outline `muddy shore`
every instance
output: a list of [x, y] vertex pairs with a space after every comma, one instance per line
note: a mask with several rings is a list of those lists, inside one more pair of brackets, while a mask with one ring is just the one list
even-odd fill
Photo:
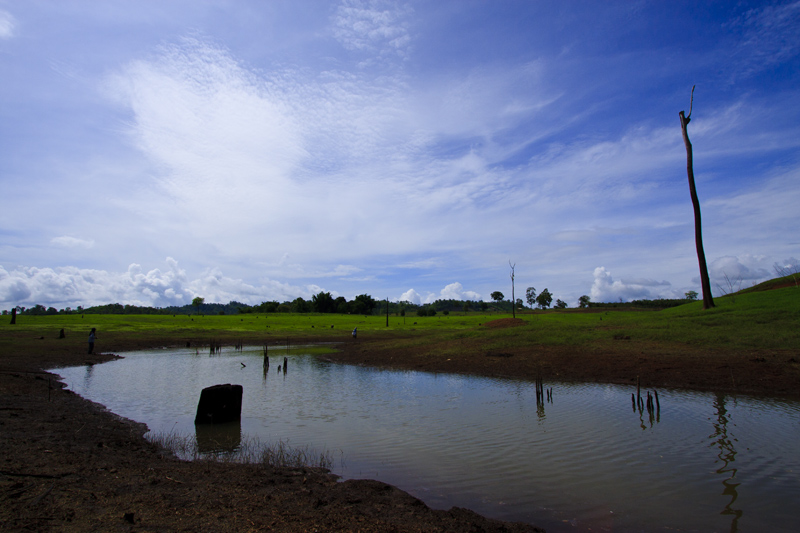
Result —
[[134, 341], [106, 333], [98, 340], [98, 355], [87, 356], [83, 339], [4, 337], [0, 341], [0, 531], [249, 531], [478, 532], [519, 532], [542, 531], [531, 525], [490, 520], [466, 509], [435, 510], [396, 487], [372, 480], [340, 480], [323, 470], [284, 468], [202, 462], [185, 462], [174, 459], [142, 437], [147, 427], [117, 416], [61, 387], [56, 376], [43, 369], [103, 362], [125, 351], [163, 346], [163, 339], [141, 337]]
[[[540, 531], [532, 525], [490, 520], [466, 509], [434, 510], [401, 490], [381, 482], [362, 480], [339, 481], [323, 470], [278, 468], [175, 460], [142, 437], [147, 428], [118, 416], [62, 388], [55, 375], [44, 371], [55, 367], [100, 363], [126, 351], [167, 345], [168, 339], [138, 334], [135, 340], [123, 334], [100, 335], [97, 355], [87, 356], [83, 339], [31, 338], [11, 333], [0, 339], [0, 517], [0, 531]], [[542, 375], [545, 380], [608, 382], [634, 385], [638, 375], [643, 387], [675, 387], [800, 398], [800, 354], [787, 352], [695, 353], [690, 348], [667, 350], [624, 340], [577, 351], [537, 345], [498, 353], [472, 348], [465, 357], [447, 356], [452, 347], [442, 346], [442, 351], [397, 349], [378, 335], [341, 342], [341, 351], [324, 357], [339, 363], [529, 379]], [[510, 321], [496, 327], [514, 327]]]

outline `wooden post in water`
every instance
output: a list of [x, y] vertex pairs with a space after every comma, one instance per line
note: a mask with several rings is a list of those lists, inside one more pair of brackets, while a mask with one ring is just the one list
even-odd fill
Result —
[[283, 366], [283, 370], [284, 374], [285, 374], [287, 370], [288, 362], [287, 357], [284, 357]]

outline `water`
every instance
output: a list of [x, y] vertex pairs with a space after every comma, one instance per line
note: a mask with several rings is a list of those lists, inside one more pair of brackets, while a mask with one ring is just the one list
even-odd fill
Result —
[[170, 349], [125, 354], [125, 358], [100, 365], [58, 369], [70, 389], [125, 417], [147, 424], [151, 431], [195, 435], [194, 418], [200, 389], [218, 383], [234, 383], [244, 385], [241, 433], [268, 441], [288, 441], [289, 445], [328, 451], [334, 460], [333, 472], [346, 478], [372, 478], [396, 485], [435, 508], [466, 507], [489, 517], [533, 523], [553, 531], [795, 531], [800, 513], [800, 403], [682, 391], [659, 390], [660, 414], [652, 417], [633, 409], [631, 397], [634, 388], [609, 385], [545, 383], [553, 389], [553, 402], [537, 405], [534, 384], [530, 382], [417, 372], [377, 370], [328, 363], [308, 355], [288, 355], [288, 373], [276, 372], [284, 353], [272, 352], [270, 372], [263, 376], [262, 355], [257, 349], [223, 352], [220, 356]]

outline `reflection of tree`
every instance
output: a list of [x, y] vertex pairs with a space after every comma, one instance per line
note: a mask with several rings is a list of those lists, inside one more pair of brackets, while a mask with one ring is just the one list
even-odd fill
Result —
[[88, 364], [86, 367], [86, 372], [84, 378], [84, 389], [88, 390], [91, 384], [92, 379], [93, 375], [93, 364]]
[[631, 395], [633, 411], [635, 414], [637, 411], [637, 405], [640, 425], [641, 430], [649, 429], [645, 422], [644, 413], [645, 406], [646, 406], [648, 415], [647, 416], [649, 423], [649, 428], [652, 429], [655, 423], [660, 423], [660, 404], [658, 405], [653, 401], [654, 396], [647, 392], [647, 403], [644, 402], [640, 396], [637, 400], [636, 395]]
[[733, 516], [730, 529], [732, 533], [738, 531], [738, 520], [743, 515], [743, 510], [736, 510], [731, 507], [738, 498], [737, 488], [740, 483], [734, 481], [737, 470], [733, 465], [735, 460], [736, 452], [733, 444], [736, 439], [728, 434], [727, 426], [729, 421], [725, 404], [725, 395], [716, 393], [714, 404], [717, 414], [717, 421], [713, 424], [715, 431], [709, 438], [713, 440], [713, 445], [719, 448], [718, 460], [723, 464], [715, 473], [723, 475], [730, 474], [722, 482], [724, 488], [722, 494], [731, 498], [720, 514]]
[[538, 401], [537, 404], [537, 411], [536, 409], [538, 419], [540, 422], [544, 420], [546, 418], [545, 413], [545, 409], [544, 402], [542, 401]]

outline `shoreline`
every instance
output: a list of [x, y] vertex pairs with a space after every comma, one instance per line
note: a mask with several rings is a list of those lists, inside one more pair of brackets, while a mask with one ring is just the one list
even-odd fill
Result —
[[142, 437], [147, 426], [124, 418], [63, 388], [56, 375], [44, 369], [102, 363], [117, 357], [112, 353], [165, 346], [160, 340], [125, 340], [123, 335], [104, 335], [96, 347], [103, 352], [89, 356], [84, 343], [54, 339], [2, 338], [0, 344], [0, 444], [4, 451], [0, 466], [0, 529], [4, 531], [189, 531], [212, 530], [251, 531], [393, 531], [404, 532], [437, 531], [542, 532], [531, 524], [504, 522], [487, 518], [467, 509], [436, 510], [394, 486], [374, 480], [339, 480], [337, 476], [315, 468], [283, 468], [202, 461], [179, 461]]
[[[466, 509], [434, 510], [398, 488], [375, 480], [341, 480], [318, 469], [277, 468], [201, 461], [183, 462], [170, 456], [145, 439], [146, 426], [121, 417], [61, 387], [56, 376], [45, 369], [103, 363], [126, 351], [182, 345], [177, 336], [109, 333], [98, 339], [99, 354], [88, 355], [82, 340], [35, 337], [23, 332], [0, 337], [0, 444], [6, 452], [0, 467], [0, 530], [109, 531], [159, 531], [212, 529], [297, 531], [339, 529], [369, 531], [541, 531], [532, 525], [491, 520]], [[338, 363], [407, 370], [454, 373], [527, 380], [603, 382], [635, 387], [637, 376], [643, 389], [674, 388], [800, 399], [800, 355], [794, 352], [753, 350], [740, 353], [717, 353], [685, 347], [667, 349], [634, 341], [616, 341], [582, 348], [535, 345], [510, 348], [501, 352], [478, 345], [462, 346], [452, 340], [437, 344], [434, 338], [369, 332], [356, 339], [295, 335], [293, 343], [337, 342], [339, 350], [319, 357]], [[257, 336], [222, 334], [214, 337], [227, 345], [240, 341], [261, 344]]]

